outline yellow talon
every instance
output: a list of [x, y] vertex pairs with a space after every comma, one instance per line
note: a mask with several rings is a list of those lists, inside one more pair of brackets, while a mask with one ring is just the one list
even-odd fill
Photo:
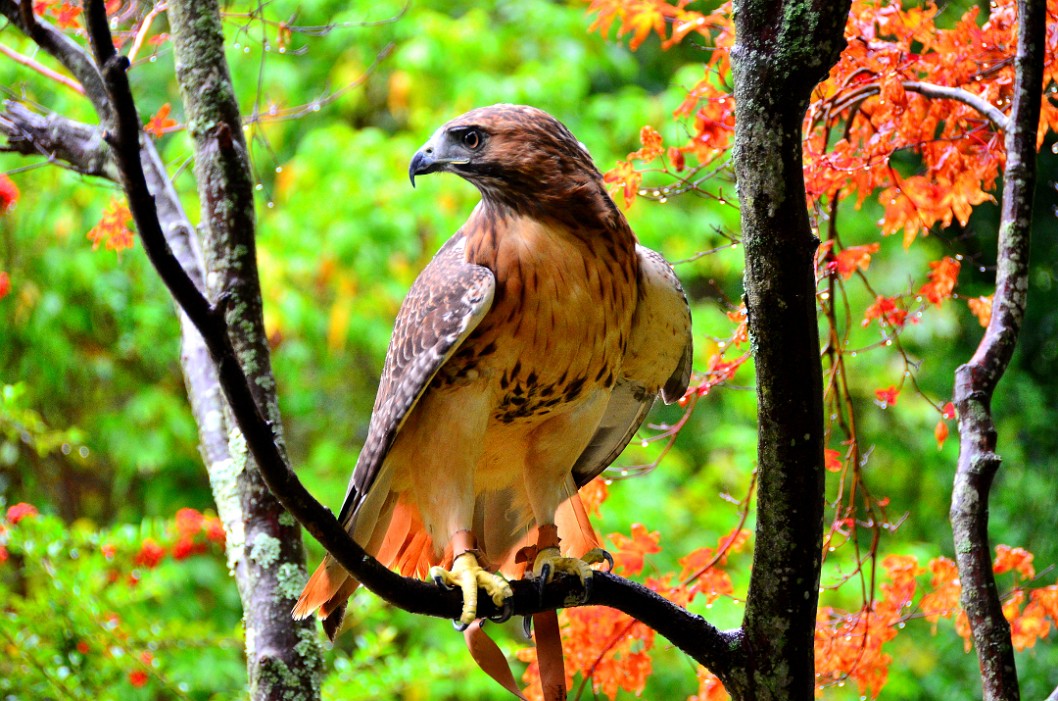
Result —
[[501, 575], [489, 572], [480, 566], [473, 552], [467, 551], [459, 555], [454, 559], [451, 572], [436, 565], [430, 569], [429, 575], [438, 585], [450, 588], [459, 587], [463, 594], [463, 608], [459, 623], [469, 626], [477, 617], [478, 589], [482, 589], [489, 595], [496, 606], [502, 608], [505, 601], [513, 596], [513, 592], [508, 582]]
[[606, 551], [597, 548], [590, 551], [581, 558], [562, 557], [558, 547], [544, 547], [538, 553], [533, 564], [533, 574], [538, 578], [542, 578], [545, 583], [550, 581], [556, 573], [571, 574], [577, 576], [586, 590], [590, 588], [590, 581], [594, 572], [589, 565], [604, 562], [608, 562], [612, 568], [613, 559]]

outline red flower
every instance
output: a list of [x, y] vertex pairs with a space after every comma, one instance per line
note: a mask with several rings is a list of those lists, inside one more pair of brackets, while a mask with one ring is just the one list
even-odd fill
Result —
[[116, 547], [112, 544], [105, 544], [100, 547], [101, 553], [108, 559], [112, 559], [116, 554]]
[[18, 523], [25, 518], [38, 515], [38, 510], [33, 505], [26, 503], [19, 503], [10, 507], [7, 512], [7, 520], [13, 525]]
[[165, 557], [165, 550], [157, 542], [150, 538], [143, 540], [140, 551], [134, 558], [134, 564], [144, 566], [152, 570]]
[[90, 650], [89, 645], [84, 641], [79, 641], [76, 646], [77, 651], [82, 654], [87, 654]]
[[5, 271], [0, 271], [0, 299], [2, 299], [8, 295], [11, 287], [9, 274]]
[[5, 546], [0, 545], [0, 563], [6, 562], [9, 557], [9, 554]]
[[20, 193], [17, 187], [11, 179], [5, 174], [0, 174], [0, 214], [10, 210], [18, 201]]
[[173, 558], [178, 561], [183, 560], [190, 556], [194, 551], [194, 542], [189, 538], [181, 537], [173, 547]]
[[176, 513], [175, 520], [177, 529], [181, 535], [188, 538], [192, 537], [202, 529], [205, 518], [202, 513], [195, 509], [189, 508], [182, 508]]
[[218, 544], [224, 546], [226, 539], [225, 532], [222, 524], [219, 518], [215, 518], [211, 517], [206, 519], [204, 527], [207, 539]]
[[129, 673], [128, 678], [131, 685], [138, 688], [145, 686], [148, 680], [148, 676], [146, 672], [141, 670], [136, 670]]

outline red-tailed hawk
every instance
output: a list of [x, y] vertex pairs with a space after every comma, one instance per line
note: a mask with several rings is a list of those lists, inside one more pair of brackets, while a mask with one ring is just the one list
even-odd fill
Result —
[[[397, 316], [365, 444], [358, 459], [339, 518], [356, 541], [388, 567], [463, 588], [463, 624], [475, 620], [477, 588], [482, 587], [500, 606], [512, 590], [497, 570], [515, 572], [514, 555], [523, 545], [537, 544], [536, 576], [567, 570], [589, 578], [591, 570], [579, 558], [598, 544], [576, 491], [612, 463], [634, 435], [658, 395], [671, 404], [682, 396], [688, 384], [691, 364], [690, 317], [685, 295], [669, 264], [659, 254], [638, 245], [625, 218], [612, 201], [588, 152], [563, 124], [541, 110], [526, 106], [497, 105], [471, 111], [443, 125], [413, 157], [409, 176], [451, 171], [477, 186], [482, 198], [462, 228], [444, 245], [414, 283]], [[346, 602], [359, 583], [328, 555], [309, 581], [293, 613], [302, 618], [318, 609], [332, 640], [340, 627]]]

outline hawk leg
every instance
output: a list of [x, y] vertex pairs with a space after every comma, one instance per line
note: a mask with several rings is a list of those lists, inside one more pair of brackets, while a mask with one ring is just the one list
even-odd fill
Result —
[[513, 592], [507, 580], [500, 575], [488, 571], [481, 566], [475, 553], [473, 536], [467, 531], [461, 531], [451, 538], [455, 549], [462, 551], [454, 558], [451, 570], [446, 570], [439, 566], [432, 567], [428, 573], [438, 586], [449, 588], [460, 588], [463, 595], [463, 608], [458, 622], [463, 630], [477, 619], [478, 589], [482, 589], [491, 597], [494, 604], [498, 607], [506, 609]]
[[612, 570], [614, 562], [612, 555], [600, 548], [592, 549], [579, 558], [561, 556], [558, 541], [557, 528], [552, 524], [539, 527], [538, 549], [533, 565], [533, 575], [537, 579], [542, 599], [544, 586], [558, 573], [576, 575], [584, 587], [586, 599], [590, 595], [593, 572], [590, 565], [606, 561]]

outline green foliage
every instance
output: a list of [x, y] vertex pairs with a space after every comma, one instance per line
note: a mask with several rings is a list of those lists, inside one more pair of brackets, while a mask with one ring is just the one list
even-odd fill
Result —
[[[175, 698], [180, 699], [232, 698], [245, 685], [237, 596], [230, 585], [221, 550], [199, 534], [183, 552], [172, 545], [172, 557], [165, 548], [174, 540], [174, 524], [150, 519], [103, 529], [84, 519], [71, 525], [52, 515], [15, 516], [26, 505], [15, 505], [0, 523], [0, 598], [5, 604], [0, 620], [0, 691], [6, 698], [123, 699]], [[205, 650], [211, 664], [200, 664]]]

